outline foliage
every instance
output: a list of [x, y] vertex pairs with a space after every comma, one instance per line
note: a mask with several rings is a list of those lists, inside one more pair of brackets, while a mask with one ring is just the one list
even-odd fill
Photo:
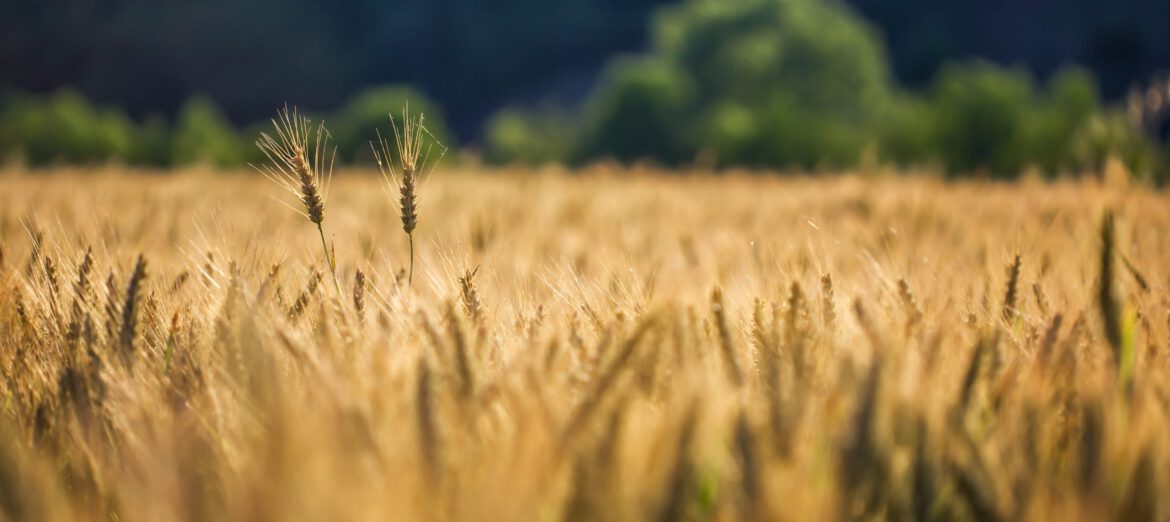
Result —
[[936, 162], [939, 158], [934, 154], [935, 138], [933, 124], [933, 108], [927, 99], [906, 93], [900, 93], [892, 98], [876, 127], [876, 141], [880, 160], [899, 165], [911, 165], [922, 166], [922, 164]]
[[139, 140], [133, 123], [118, 111], [93, 108], [81, 95], [69, 90], [63, 90], [46, 97], [22, 95], [13, 96], [4, 103], [0, 116], [0, 153], [19, 156], [32, 165], [41, 165], [53, 163], [82, 163], [101, 162], [131, 157]]
[[308, 108], [336, 108], [364, 86], [409, 83], [436, 97], [460, 121], [463, 134], [470, 136], [489, 109], [515, 97], [518, 91], [544, 92], [556, 85], [571, 85], [574, 78], [593, 73], [612, 53], [635, 48], [644, 42], [648, 13], [668, 0], [556, 0], [547, 2], [460, 0], [348, 0], [341, 4], [303, 0], [211, 0], [196, 3], [178, 2], [58, 0], [51, 3], [19, 1], [0, 4], [0, 88], [36, 89], [58, 84], [82, 85], [87, 96], [127, 107], [133, 114], [164, 109], [171, 118], [191, 94], [203, 93], [216, 100], [233, 121], [261, 120], [286, 101]]
[[[897, 165], [940, 166], [953, 176], [982, 175], [1010, 178], [1033, 168], [1049, 176], [1100, 169], [1107, 158], [1117, 157], [1137, 176], [1161, 182], [1168, 170], [1166, 152], [1102, 106], [1094, 78], [1081, 69], [1066, 69], [1038, 84], [1029, 73], [980, 61], [948, 63], [924, 90], [903, 90], [892, 84], [883, 44], [872, 29], [841, 2], [812, 0], [686, 0], [653, 18], [651, 46], [645, 55], [615, 57], [583, 103], [571, 108], [549, 105], [501, 110], [490, 119], [481, 139], [486, 160], [493, 163], [579, 163], [607, 157], [629, 162], [647, 158], [671, 166], [701, 159], [705, 164], [783, 169], [840, 169], [854, 166], [869, 158]], [[137, 123], [116, 111], [95, 108], [77, 93], [63, 91], [49, 96], [11, 96], [0, 108], [0, 153], [35, 165], [116, 161], [159, 166], [200, 162], [231, 168], [260, 159], [250, 141], [270, 125], [245, 125], [240, 133], [208, 97], [188, 99], [171, 128], [157, 115]], [[369, 142], [410, 102], [413, 113], [425, 113], [433, 138], [450, 149], [455, 140], [443, 107], [419, 90], [401, 85], [368, 88], [326, 115], [342, 163], [369, 163]], [[476, 6], [465, 6], [450, 13], [460, 29], [453, 37], [476, 50], [468, 55], [487, 61], [496, 45], [522, 55], [523, 37], [459, 25], [483, 14]], [[480, 88], [501, 80], [501, 70], [479, 77], [468, 76], [460, 85]], [[294, 84], [271, 87], [294, 100], [306, 97]], [[567, 6], [558, 4], [532, 16], [553, 16]], [[233, 98], [216, 91], [216, 103]], [[515, 6], [500, 7], [508, 17]], [[583, 8], [585, 18], [599, 13]]]
[[[11, 95], [0, 103], [0, 157], [11, 157], [35, 166], [59, 163], [78, 164], [117, 161], [138, 165], [161, 166], [201, 164], [222, 168], [233, 168], [264, 160], [251, 142], [262, 132], [271, 132], [271, 122], [257, 122], [238, 130], [209, 97], [195, 96], [184, 104], [172, 127], [159, 115], [150, 115], [138, 124], [116, 109], [96, 108], [74, 91], [64, 90], [48, 96], [24, 94]], [[369, 141], [376, 136], [375, 129], [389, 132], [391, 112], [397, 120], [409, 101], [412, 114], [425, 113], [428, 131], [443, 145], [450, 146], [452, 139], [440, 109], [424, 95], [412, 89], [401, 87], [374, 88], [360, 94], [338, 111], [330, 126], [339, 130], [335, 136], [341, 161], [369, 160]]]
[[979, 61], [954, 63], [944, 67], [926, 92], [900, 91], [891, 85], [881, 44], [864, 23], [838, 3], [806, 0], [690, 0], [656, 18], [654, 46], [647, 56], [616, 60], [586, 105], [577, 161], [606, 156], [625, 161], [648, 158], [672, 165], [700, 156], [714, 157], [718, 164], [772, 167], [845, 167], [859, 164], [863, 151], [872, 150], [880, 160], [902, 165], [940, 165], [953, 175], [984, 173], [999, 177], [1014, 177], [1033, 167], [1049, 176], [1079, 170], [1084, 147], [1106, 147], [1090, 154], [1123, 156], [1136, 166], [1144, 166], [1141, 151], [1151, 148], [1138, 133], [1129, 133], [1126, 138], [1090, 137], [1089, 124], [1103, 112], [1093, 78], [1081, 69], [1064, 69], [1039, 89], [1027, 72]]
[[180, 112], [175, 126], [172, 147], [172, 159], [175, 164], [184, 165], [200, 163], [223, 167], [242, 165], [249, 144], [241, 138], [219, 110], [210, 100], [204, 97], [195, 97], [188, 101]]
[[583, 157], [610, 156], [625, 160], [650, 157], [669, 162], [682, 161], [688, 152], [686, 110], [690, 97], [685, 74], [669, 62], [650, 58], [618, 60], [609, 70], [586, 110], [585, 125], [580, 152]]
[[455, 144], [440, 107], [422, 93], [410, 87], [398, 86], [375, 87], [361, 92], [338, 110], [326, 124], [332, 130], [340, 161], [351, 162], [360, 160], [364, 163], [372, 160], [370, 143], [380, 131], [387, 139], [393, 139], [392, 135], [385, 135], [391, 130], [391, 117], [401, 125], [403, 116], [402, 110], [408, 107], [411, 114], [424, 114], [427, 131], [435, 142], [434, 154], [440, 154], [443, 146], [453, 151]]
[[654, 23], [654, 47], [647, 58], [618, 62], [601, 83], [587, 111], [587, 127], [582, 151], [586, 156], [609, 155], [625, 160], [642, 155], [670, 163], [689, 160], [702, 149], [710, 149], [722, 164], [783, 165], [846, 164], [856, 160], [864, 145], [864, 130], [875, 122], [877, 112], [890, 96], [886, 66], [879, 41], [862, 21], [838, 4], [806, 0], [692, 0], [662, 13]]
[[[54, 85], [77, 85], [91, 98], [124, 107], [134, 116], [159, 110], [172, 120], [185, 99], [197, 92], [212, 96], [236, 122], [262, 119], [287, 100], [314, 107], [337, 107], [353, 92], [367, 85], [410, 83], [431, 94], [441, 103], [462, 137], [472, 137], [491, 108], [576, 93], [613, 54], [641, 48], [646, 41], [648, 21], [657, 7], [676, 4], [679, 0], [502, 0], [488, 3], [481, 0], [347, 0], [342, 4], [301, 0], [268, 0], [181, 2], [62, 0], [43, 2], [14, 0], [0, 3], [0, 87], [42, 91]], [[979, 55], [1002, 63], [1024, 63], [1036, 71], [1047, 72], [1066, 62], [1090, 67], [1110, 99], [1123, 95], [1131, 82], [1170, 66], [1169, 2], [1153, 0], [1037, 0], [993, 3], [974, 0], [845, 0], [885, 33], [892, 65], [900, 81], [917, 89], [928, 85], [942, 63]]]
[[1118, 160], [1134, 175], [1140, 179], [1144, 178], [1160, 185], [1170, 181], [1167, 170], [1170, 166], [1170, 160], [1139, 131], [1133, 128], [1123, 114], [1110, 112], [1094, 115], [1091, 119], [1075, 136], [1072, 144], [1073, 156], [1079, 167], [1092, 172], [1104, 172], [1109, 160]]
[[934, 146], [950, 172], [966, 172], [986, 167], [996, 174], [1009, 175], [1016, 173], [1023, 165], [1026, 158], [1027, 118], [1026, 112], [1030, 110], [1034, 96], [1032, 84], [1025, 73], [1018, 71], [1002, 71], [989, 65], [978, 64], [972, 67], [950, 67], [941, 72], [934, 85], [932, 95]]
[[981, 172], [998, 177], [1011, 178], [1030, 168], [1036, 168], [1049, 177], [1071, 173], [1100, 172], [1108, 158], [1117, 157], [1136, 174], [1155, 172], [1158, 148], [1136, 128], [1101, 105], [1092, 79], [1081, 69], [1064, 69], [1054, 76], [1044, 89], [1037, 89], [1028, 75], [1022, 71], [1004, 69], [982, 62], [952, 65], [939, 74], [928, 96], [918, 101], [908, 100], [897, 106], [881, 135], [883, 157], [896, 163], [941, 163], [953, 176]]
[[172, 152], [172, 140], [171, 129], [166, 120], [162, 116], [155, 114], [147, 117], [138, 125], [136, 134], [137, 138], [136, 145], [133, 152], [125, 159], [129, 164], [154, 166], [159, 167], [171, 165], [173, 157]]
[[1034, 163], [1049, 175], [1055, 175], [1078, 166], [1075, 155], [1075, 139], [1102, 110], [1094, 80], [1086, 71], [1079, 69], [1065, 69], [1051, 79], [1046, 90], [1037, 102], [1029, 128], [1027, 143], [1029, 154], [1034, 159]]
[[491, 164], [516, 164], [539, 165], [563, 161], [570, 156], [577, 139], [577, 132], [571, 114], [555, 107], [542, 107], [534, 109], [506, 108], [495, 114], [489, 121], [486, 127], [483, 147], [484, 159]]

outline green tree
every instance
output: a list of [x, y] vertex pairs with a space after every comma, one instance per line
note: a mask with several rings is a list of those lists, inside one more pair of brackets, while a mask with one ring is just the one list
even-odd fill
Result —
[[441, 108], [422, 93], [406, 86], [389, 86], [369, 89], [356, 95], [326, 123], [334, 138], [340, 161], [368, 161], [372, 160], [369, 144], [380, 131], [386, 139], [393, 140], [391, 128], [391, 116], [401, 124], [402, 111], [408, 107], [411, 114], [424, 114], [426, 128], [434, 140], [432, 155], [433, 160], [442, 152], [443, 148], [453, 149], [455, 144]]
[[1101, 109], [1093, 80], [1080, 69], [1068, 69], [1054, 76], [1044, 90], [1037, 90], [1028, 74], [1018, 70], [1004, 69], [984, 62], [951, 65], [940, 73], [933, 88], [930, 129], [934, 141], [932, 148], [952, 174], [984, 170], [997, 177], [1013, 178], [1026, 168], [1035, 166], [1050, 177], [1078, 167], [1077, 141]]
[[90, 163], [126, 159], [131, 155], [136, 144], [134, 123], [117, 111], [96, 109], [78, 93], [70, 90], [61, 90], [47, 97], [41, 97], [20, 95], [11, 97], [0, 114], [0, 149], [9, 154], [17, 154], [30, 164], [41, 165], [60, 162], [71, 163]]
[[134, 151], [128, 159], [129, 163], [159, 167], [168, 166], [171, 162], [171, 130], [165, 118], [159, 115], [150, 115], [139, 125], [135, 134], [136, 140]]
[[187, 101], [179, 113], [173, 133], [171, 159], [175, 165], [185, 165], [201, 163], [219, 167], [235, 167], [243, 164], [247, 146], [223, 115], [210, 99], [198, 96]]
[[675, 9], [664, 12], [655, 25], [656, 51], [687, 72], [693, 82], [696, 99], [720, 101], [727, 100], [750, 104], [780, 95], [828, 116], [856, 123], [867, 123], [875, 107], [887, 100], [889, 84], [887, 67], [881, 43], [864, 21], [838, 2], [813, 0], [692, 0]]
[[979, 63], [968, 66], [951, 66], [944, 69], [936, 80], [933, 90], [935, 147], [950, 173], [964, 173], [986, 168], [994, 175], [1001, 177], [1015, 176], [1022, 169], [1027, 158], [1028, 114], [1035, 97], [1031, 79], [1023, 72], [998, 68], [988, 64]]
[[1085, 71], [1078, 69], [1068, 69], [1055, 76], [1050, 82], [1043, 100], [1037, 103], [1029, 133], [1029, 155], [1035, 164], [1051, 177], [1076, 166], [1074, 143], [1078, 135], [1083, 131], [1095, 114], [1100, 112], [1097, 89], [1092, 79]]
[[908, 94], [902, 94], [895, 97], [883, 113], [877, 128], [878, 153], [881, 160], [899, 165], [912, 165], [921, 166], [934, 162], [939, 159], [934, 147], [933, 108], [928, 99]]
[[586, 109], [586, 128], [581, 150], [583, 157], [610, 156], [624, 161], [647, 157], [671, 163], [680, 161], [693, 151], [688, 140], [686, 107], [689, 99], [688, 82], [685, 74], [666, 61], [653, 58], [620, 60], [612, 65]]
[[655, 21], [653, 50], [648, 58], [622, 61], [604, 78], [588, 108], [583, 152], [586, 156], [611, 155], [622, 160], [645, 156], [672, 163], [691, 158], [702, 149], [712, 151], [722, 163], [781, 166], [794, 164], [803, 166], [851, 164], [857, 160], [881, 109], [891, 98], [889, 75], [881, 44], [870, 28], [840, 3], [815, 0], [691, 0], [662, 13]]
[[1160, 151], [1140, 130], [1131, 125], [1124, 113], [1114, 112], [1095, 114], [1075, 135], [1072, 142], [1072, 157], [1078, 168], [1100, 173], [1104, 170], [1108, 161], [1114, 159], [1121, 161], [1134, 176], [1161, 184], [1167, 182], [1167, 158], [1160, 158]]
[[550, 107], [541, 107], [533, 109], [506, 108], [495, 114], [488, 122], [484, 136], [484, 159], [490, 163], [498, 164], [517, 163], [531, 165], [539, 165], [567, 161], [572, 151], [576, 132], [571, 115], [565, 111]]

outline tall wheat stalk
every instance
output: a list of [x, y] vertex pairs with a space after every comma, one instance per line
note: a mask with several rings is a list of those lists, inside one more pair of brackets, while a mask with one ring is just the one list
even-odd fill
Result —
[[[418, 222], [418, 185], [421, 177], [425, 174], [432, 147], [436, 145], [440, 148], [440, 160], [446, 150], [425, 127], [425, 115], [410, 116], [408, 104], [403, 110], [401, 127], [390, 114], [391, 125], [394, 135], [393, 145], [378, 132], [377, 143], [370, 144], [388, 197], [393, 200], [396, 191], [400, 209], [400, 216], [404, 232], [408, 235], [409, 253], [408, 286], [413, 282], [414, 250], [413, 234]], [[424, 152], [424, 135], [430, 138], [430, 143], [426, 144]], [[395, 156], [398, 161], [398, 170], [394, 166]]]
[[263, 132], [255, 143], [272, 164], [254, 167], [270, 180], [297, 197], [305, 207], [304, 211], [282, 202], [317, 226], [326, 263], [330, 269], [337, 292], [341, 295], [340, 285], [337, 279], [335, 253], [330, 251], [323, 232], [324, 210], [332, 177], [332, 171], [337, 149], [329, 144], [330, 135], [322, 122], [314, 129], [310, 120], [285, 106], [272, 121], [275, 131], [275, 137]]

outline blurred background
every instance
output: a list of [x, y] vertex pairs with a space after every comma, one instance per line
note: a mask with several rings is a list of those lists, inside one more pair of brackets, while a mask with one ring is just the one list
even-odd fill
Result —
[[951, 174], [1002, 177], [1094, 173], [1113, 160], [1144, 180], [1165, 181], [1170, 59], [1170, 3], [1163, 0], [516, 0], [291, 0], [6, 0], [0, 4], [0, 160], [21, 165], [120, 163], [156, 167], [202, 164], [233, 168], [257, 158], [252, 141], [276, 109], [288, 103], [327, 120], [343, 161], [369, 162], [366, 140], [409, 100], [413, 109], [425, 111], [433, 134], [457, 152], [450, 161], [574, 165], [606, 159], [666, 165], [824, 171], [878, 165], [940, 169]]

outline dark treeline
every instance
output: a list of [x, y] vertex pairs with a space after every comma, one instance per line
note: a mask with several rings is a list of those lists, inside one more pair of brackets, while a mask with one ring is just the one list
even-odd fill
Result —
[[[238, 125], [255, 121], [286, 100], [321, 109], [335, 109], [366, 86], [396, 83], [415, 85], [442, 103], [457, 134], [465, 141], [476, 139], [486, 119], [503, 105], [548, 101], [580, 101], [612, 54], [647, 47], [649, 19], [656, 7], [678, 2], [659, 0], [335, 0], [212, 0], [198, 1], [116, 0], [7, 0], [0, 3], [0, 88], [42, 92], [71, 86], [102, 105], [120, 106], [137, 119], [156, 112], [172, 118], [191, 95], [207, 95]], [[1093, 73], [1105, 98], [1119, 99], [1131, 83], [1170, 66], [1170, 2], [1159, 0], [946, 0], [851, 0], [851, 4], [878, 28], [887, 44], [893, 71], [905, 86], [927, 86], [943, 62], [980, 56], [1005, 65], [1020, 65], [1043, 77], [1073, 63]]]
[[465, 139], [471, 137], [478, 123], [504, 103], [550, 95], [580, 98], [596, 73], [613, 52], [641, 48], [651, 8], [663, 0], [392, 0], [219, 0], [189, 1], [125, 0], [4, 0], [0, 10], [0, 88], [45, 92], [69, 85], [100, 104], [124, 107], [135, 118], [156, 112], [173, 117], [189, 97], [199, 94], [213, 98], [231, 120], [242, 125], [266, 116], [285, 100], [318, 109], [335, 109], [368, 85], [414, 84], [441, 102]]
[[1157, 72], [1170, 69], [1170, 32], [1164, 28], [1170, 17], [1170, 2], [1157, 0], [849, 0], [859, 12], [881, 29], [891, 56], [893, 68], [900, 80], [907, 85], [917, 86], [929, 83], [942, 63], [954, 60], [977, 57], [1003, 64], [1023, 66], [1042, 78], [1071, 65], [1083, 67], [1097, 78], [1102, 93], [1109, 99], [1120, 99], [1133, 84]]
[[[470, 143], [494, 163], [582, 163], [599, 159], [768, 168], [839, 169], [876, 162], [1009, 177], [1031, 170], [1048, 176], [1101, 170], [1109, 159], [1120, 159], [1135, 175], [1165, 180], [1169, 162], [1149, 122], [1165, 121], [1170, 91], [1144, 83], [1170, 51], [1165, 34], [1149, 22], [1168, 7], [1136, 0], [1100, 7], [1087, 3], [947, 1], [946, 6], [898, 0], [857, 0], [858, 8], [830, 0], [691, 0], [660, 7], [653, 0], [621, 1], [476, 2], [468, 0], [314, 3], [302, 0], [276, 7], [267, 0], [213, 1], [200, 5], [123, 0], [57, 2], [51, 7], [22, 0], [5, 4], [0, 26], [0, 69], [7, 72], [0, 87], [0, 155], [33, 164], [117, 161], [162, 167], [204, 162], [233, 167], [257, 158], [251, 143], [275, 109], [288, 101], [329, 122], [342, 161], [368, 161], [367, 142], [408, 101], [426, 114], [434, 136], [451, 148]], [[1029, 35], [1023, 27], [1050, 17], [1054, 22]]]

